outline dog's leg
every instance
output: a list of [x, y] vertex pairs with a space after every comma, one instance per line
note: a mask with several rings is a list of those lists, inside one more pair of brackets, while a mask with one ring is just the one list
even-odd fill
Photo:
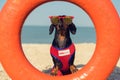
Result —
[[59, 68], [58, 66], [57, 66], [53, 68], [50, 74], [50, 75], [55, 76], [57, 75]]
[[70, 69], [71, 73], [74, 73], [78, 71], [78, 70], [75, 65], [70, 65]]
[[61, 72], [60, 69], [62, 66], [62, 64], [59, 59], [55, 58], [57, 57], [52, 56], [54, 64], [54, 68], [52, 70], [50, 74], [53, 76], [55, 76], [59, 75], [59, 76], [63, 74]]

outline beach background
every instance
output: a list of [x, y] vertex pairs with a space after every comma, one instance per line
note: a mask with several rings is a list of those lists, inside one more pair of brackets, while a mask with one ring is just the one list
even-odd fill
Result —
[[[40, 26], [43, 25], [50, 25], [50, 21], [48, 17], [48, 16], [55, 15], [60, 15], [62, 14], [71, 15], [75, 17], [74, 20], [75, 25], [80, 25], [75, 27], [77, 27], [77, 31], [76, 35], [71, 35], [71, 37], [74, 43], [75, 43], [76, 51], [75, 65], [79, 68], [82, 68], [90, 59], [94, 52], [96, 44], [96, 40], [95, 29], [92, 27], [94, 26], [90, 18], [82, 9], [77, 6], [70, 3], [65, 2], [61, 1], [56, 1], [52, 2], [46, 3], [37, 8], [32, 11], [26, 19], [23, 26], [21, 36], [21, 40], [22, 44], [21, 45], [23, 49], [25, 55], [29, 61], [34, 67], [43, 72], [47, 74], [49, 73], [53, 65], [51, 57], [49, 51], [54, 35], [54, 33], [51, 35], [49, 35], [49, 26]], [[108, 78], [108, 80], [120, 80], [120, 60], [119, 60], [114, 70]], [[11, 80], [6, 73], [4, 69], [0, 63], [0, 80]], [[120, 0], [111, 0], [111, 1], [115, 7], [120, 17]], [[1, 11], [3, 6], [7, 0], [0, 0], [0, 11]], [[108, 67], [110, 67], [109, 65]], [[61, 5], [63, 6], [60, 6]], [[102, 19], [102, 16], [101, 17]]]
[[[52, 41], [54, 37], [54, 31], [52, 35], [49, 35], [49, 26], [23, 26], [21, 34], [21, 45], [23, 49], [24, 53], [26, 57], [33, 66], [39, 70], [47, 74], [49, 74], [50, 71], [53, 66], [52, 58], [51, 57], [49, 51]], [[91, 58], [94, 52], [96, 44], [96, 36], [94, 27], [84, 26], [81, 27], [77, 26], [77, 31], [76, 35], [73, 35], [71, 34], [72, 41], [75, 43], [76, 51], [75, 66], [76, 64], [77, 68], [81, 68], [85, 65], [87, 64], [87, 63]], [[120, 80], [120, 61], [119, 61], [116, 66], [114, 70], [108, 78], [108, 80]], [[0, 80], [11, 80], [6, 73], [1, 64], [0, 67]]]

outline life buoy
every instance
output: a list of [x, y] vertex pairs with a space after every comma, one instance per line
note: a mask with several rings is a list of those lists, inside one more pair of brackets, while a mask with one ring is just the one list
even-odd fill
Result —
[[120, 54], [120, 36], [119, 38], [120, 30], [120, 22], [119, 17], [110, 0], [93, 0], [95, 1], [87, 0], [63, 0], [61, 1], [66, 1], [74, 4], [80, 7], [89, 15], [93, 22], [94, 23], [97, 37], [96, 46], [94, 54], [91, 59], [82, 69], [75, 73], [70, 75], [65, 76], [61, 76], [53, 77], [45, 74], [39, 71], [32, 66], [26, 59], [22, 50], [20, 38], [21, 30], [23, 23], [28, 14], [35, 8], [39, 5], [43, 4], [50, 1], [56, 1], [54, 0], [7, 0], [6, 4], [5, 5], [1, 11], [0, 16], [0, 61], [2, 64], [7, 73], [12, 79], [13, 80], [105, 80], [111, 72], [115, 66], [119, 58]]

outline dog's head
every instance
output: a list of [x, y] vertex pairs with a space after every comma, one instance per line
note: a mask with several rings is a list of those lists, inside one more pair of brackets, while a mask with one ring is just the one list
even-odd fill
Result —
[[76, 32], [76, 28], [72, 21], [72, 19], [75, 17], [71, 16], [67, 16], [64, 15], [60, 16], [50, 16], [50, 19], [52, 24], [50, 26], [49, 30], [49, 34], [52, 34], [53, 30], [54, 32], [54, 27], [56, 30], [55, 34], [56, 40], [57, 40], [60, 45], [61, 43], [61, 45], [66, 43], [67, 36], [68, 38], [69, 36], [69, 31], [73, 34], [77, 33]]

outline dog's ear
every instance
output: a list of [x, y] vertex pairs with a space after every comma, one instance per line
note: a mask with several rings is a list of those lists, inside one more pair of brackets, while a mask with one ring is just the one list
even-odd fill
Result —
[[51, 24], [49, 30], [49, 34], [53, 34], [52, 33], [54, 30], [55, 25]]
[[72, 22], [69, 26], [69, 29], [72, 34], [76, 34], [76, 27]]

